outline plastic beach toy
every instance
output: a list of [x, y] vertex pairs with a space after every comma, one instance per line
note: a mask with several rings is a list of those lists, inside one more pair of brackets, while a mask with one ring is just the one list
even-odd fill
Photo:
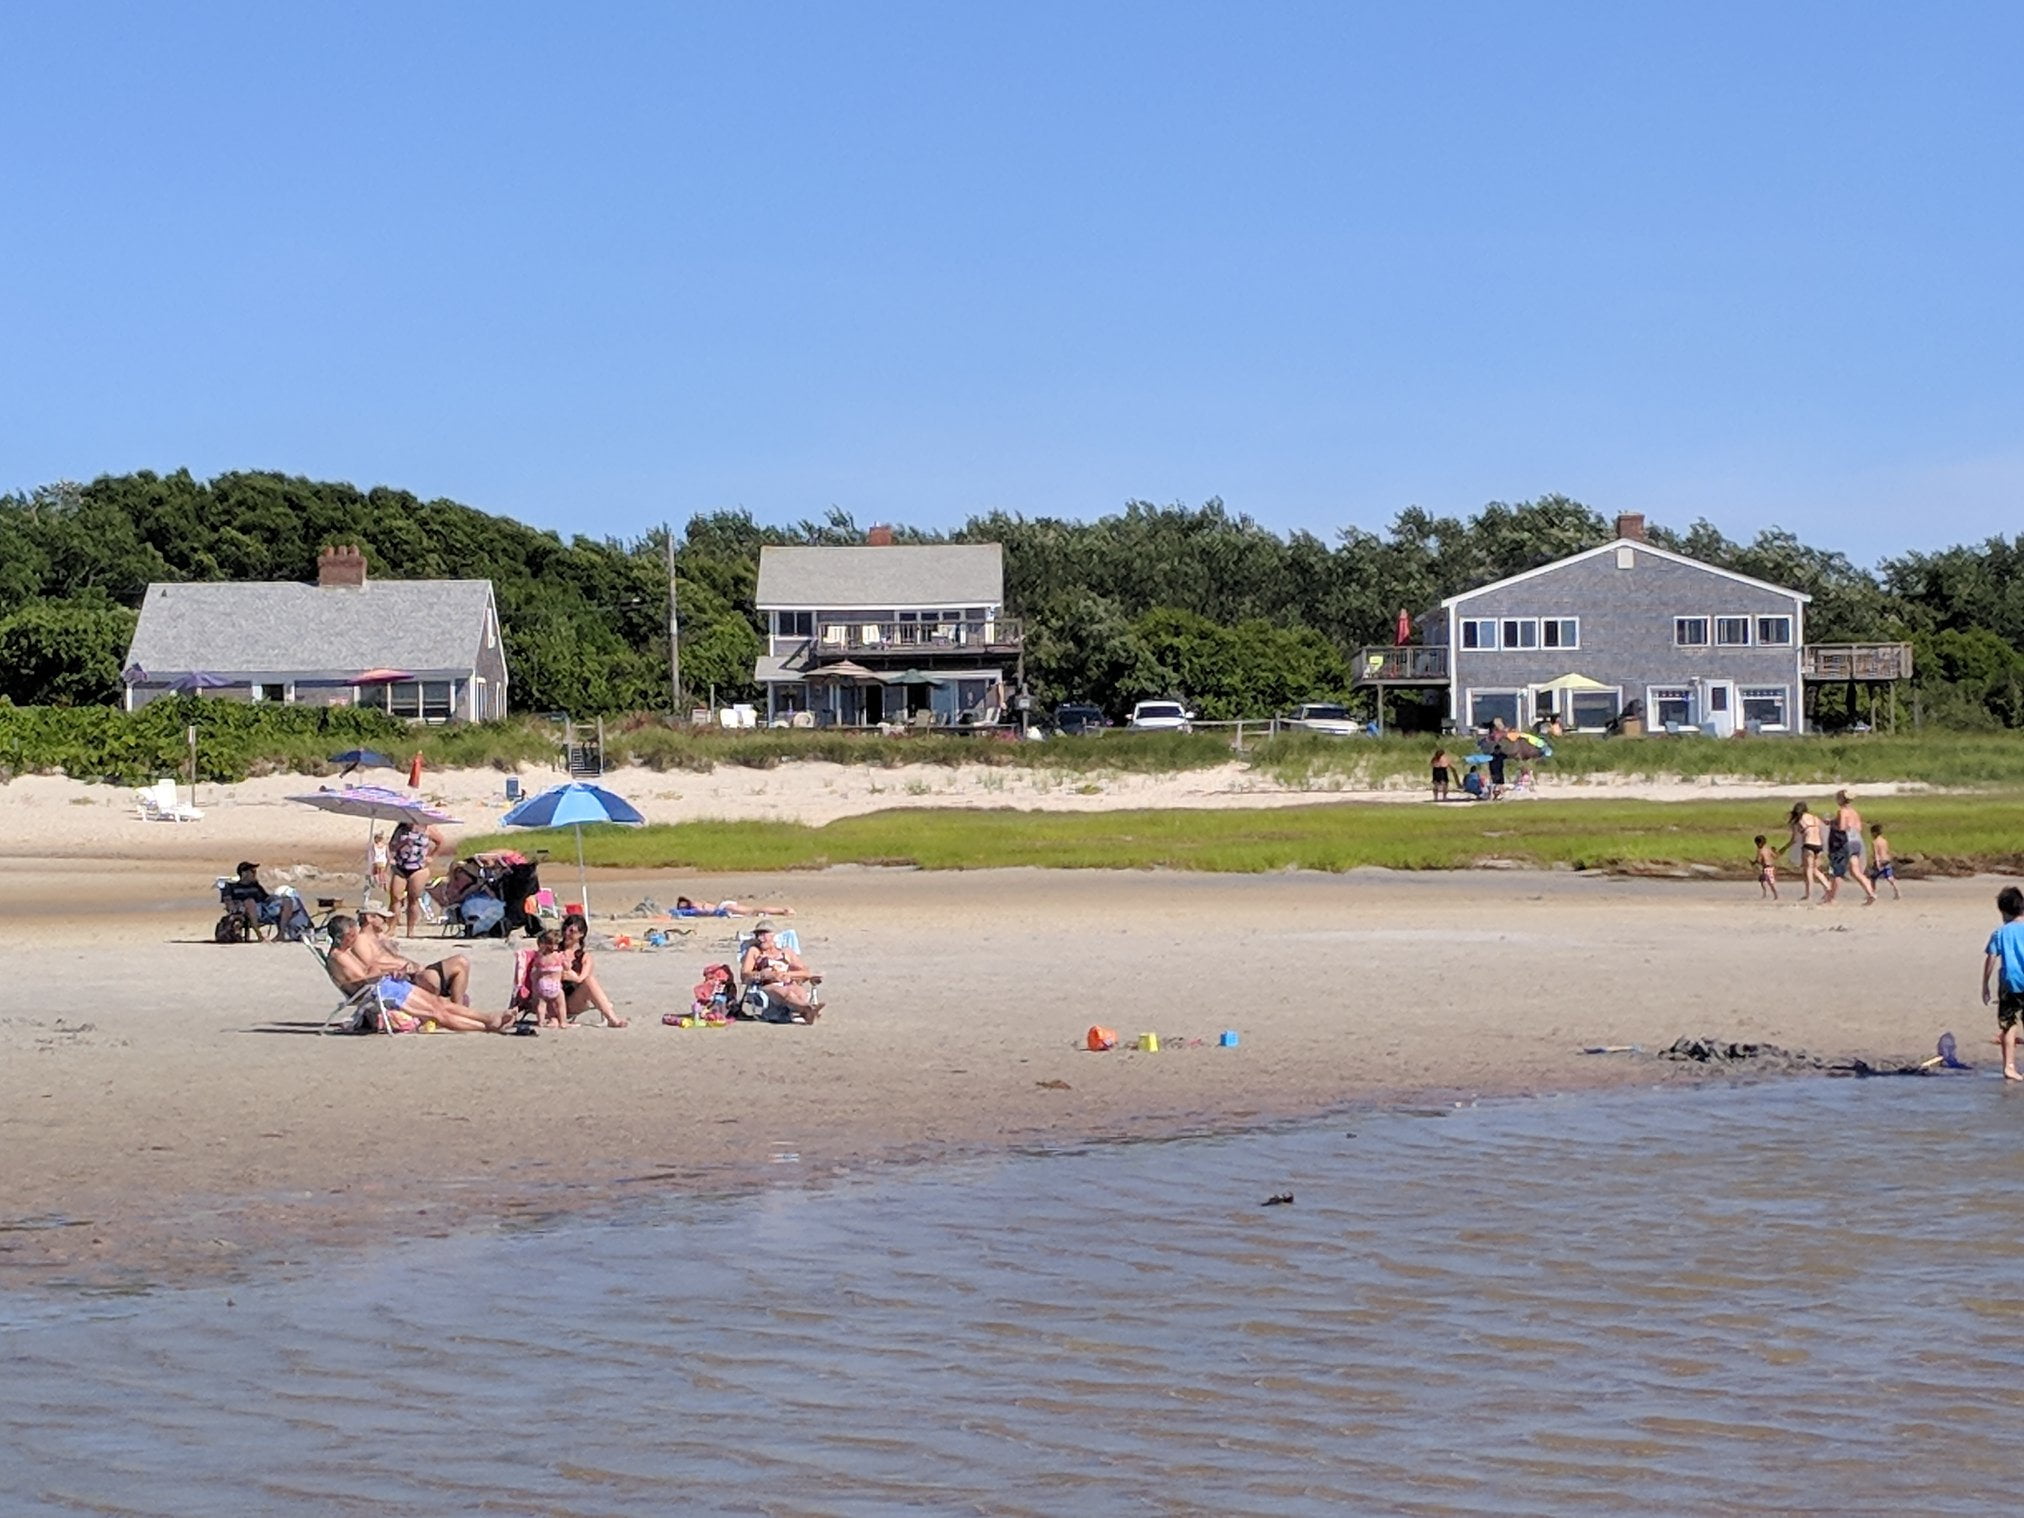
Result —
[[1104, 1052], [1115, 1048], [1118, 1043], [1118, 1034], [1113, 1030], [1099, 1026], [1092, 1026], [1088, 1031], [1086, 1037], [1086, 1048], [1093, 1052]]
[[1220, 1034], [1218, 1042], [1219, 1047], [1228, 1048], [1238, 1047], [1240, 1042], [1239, 1033], [1235, 1030], [1226, 1030]]
[[1137, 1047], [1144, 1052], [1159, 1052], [1160, 1044], [1157, 1034], [1153, 1032], [1144, 1032], [1137, 1041]]

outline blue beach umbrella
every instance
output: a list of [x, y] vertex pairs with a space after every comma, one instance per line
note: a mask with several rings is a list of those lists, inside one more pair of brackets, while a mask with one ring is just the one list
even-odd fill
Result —
[[542, 828], [569, 826], [575, 830], [579, 870], [579, 897], [588, 915], [589, 905], [581, 828], [586, 824], [607, 823], [636, 826], [645, 824], [644, 816], [626, 800], [598, 786], [574, 782], [548, 789], [517, 804], [501, 820], [507, 827]]

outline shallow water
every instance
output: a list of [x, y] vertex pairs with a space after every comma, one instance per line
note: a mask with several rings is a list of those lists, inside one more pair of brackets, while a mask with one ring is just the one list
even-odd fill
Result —
[[1541, 1100], [1432, 1115], [1368, 1114], [1325, 1128], [998, 1159], [831, 1187], [651, 1204], [624, 1219], [405, 1246], [303, 1281], [114, 1298], [0, 1297], [0, 1512], [13, 1513], [885, 1513], [905, 1510], [1034, 1513], [1989, 1513], [2013, 1511], [2024, 1388], [2024, 1309], [2017, 1296], [2024, 1092], [1964, 1078], [1808, 1082]]

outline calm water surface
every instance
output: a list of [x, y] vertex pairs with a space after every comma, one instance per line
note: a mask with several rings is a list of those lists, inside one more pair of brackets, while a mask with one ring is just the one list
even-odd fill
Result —
[[624, 1220], [400, 1247], [307, 1280], [118, 1298], [0, 1297], [0, 1512], [157, 1514], [1126, 1513], [2009, 1513], [2024, 1466], [2023, 1092], [1966, 1076], [1596, 1095], [1427, 1115], [1376, 1114], [1320, 1129], [1003, 1159], [860, 1183], [646, 1207]]

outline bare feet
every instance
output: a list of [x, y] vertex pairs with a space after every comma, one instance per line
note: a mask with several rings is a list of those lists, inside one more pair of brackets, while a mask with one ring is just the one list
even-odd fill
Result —
[[2003, 1079], [2006, 1081], [2024, 1081], [2024, 1074], [2020, 1074], [2016, 1069], [2007, 1067], [2003, 1070]]

